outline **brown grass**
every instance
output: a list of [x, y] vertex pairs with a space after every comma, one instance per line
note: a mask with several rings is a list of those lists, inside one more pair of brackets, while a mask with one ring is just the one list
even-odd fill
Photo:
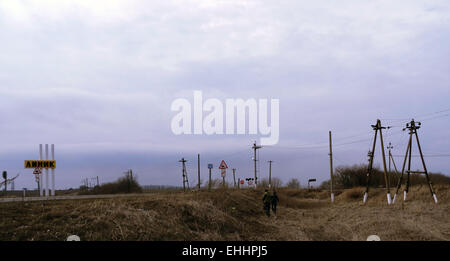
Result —
[[278, 218], [268, 218], [263, 215], [261, 198], [262, 190], [220, 190], [183, 193], [179, 192], [164, 192], [140, 195], [135, 197], [120, 197], [109, 199], [96, 199], [6, 203], [0, 204], [1, 217], [0, 224], [0, 240], [65, 240], [69, 235], [76, 234], [83, 240], [365, 240], [370, 234], [377, 234], [384, 240], [450, 240], [449, 204], [450, 186], [440, 185], [435, 187], [440, 203], [434, 204], [426, 186], [411, 187], [407, 203], [400, 199], [395, 205], [387, 206], [385, 191], [381, 189], [370, 189], [368, 204], [362, 205], [363, 188], [357, 188], [336, 192], [336, 201], [333, 205], [329, 201], [329, 193], [324, 190], [279, 189], [278, 193], [280, 200]]

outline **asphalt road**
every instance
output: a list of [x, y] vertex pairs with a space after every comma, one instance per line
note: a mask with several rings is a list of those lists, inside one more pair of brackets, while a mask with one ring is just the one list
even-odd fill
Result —
[[4, 198], [0, 198], [0, 203], [11, 202], [37, 201], [59, 200], [66, 200], [87, 199], [95, 199], [110, 198], [123, 197], [142, 196], [140, 197], [147, 195], [144, 193], [142, 194], [119, 194], [97, 195], [75, 195], [59, 196], [37, 197], [18, 197]]

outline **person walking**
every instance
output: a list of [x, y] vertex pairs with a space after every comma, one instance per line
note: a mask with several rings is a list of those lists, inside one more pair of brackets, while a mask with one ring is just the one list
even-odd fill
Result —
[[271, 196], [268, 191], [266, 188], [264, 194], [262, 198], [263, 204], [263, 208], [267, 216], [270, 217], [270, 210], [271, 200]]
[[274, 191], [271, 197], [271, 203], [272, 211], [275, 217], [276, 219], [277, 217], [277, 205], [279, 201], [279, 199], [277, 195], [277, 193], [278, 192]]

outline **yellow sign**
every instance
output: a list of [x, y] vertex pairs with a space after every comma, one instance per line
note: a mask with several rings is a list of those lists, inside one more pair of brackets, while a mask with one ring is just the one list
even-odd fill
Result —
[[25, 160], [25, 168], [49, 168], [53, 169], [56, 168], [56, 161], [54, 160]]

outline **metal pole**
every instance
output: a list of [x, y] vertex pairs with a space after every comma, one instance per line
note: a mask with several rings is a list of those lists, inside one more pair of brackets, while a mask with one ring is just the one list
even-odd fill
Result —
[[[225, 188], [225, 175], [221, 176], [223, 177], [223, 188]], [[223, 170], [222, 169], [222, 171], [223, 171]]]
[[271, 160], [267, 162], [269, 162], [269, 190], [271, 187], [271, 171], [272, 161]]
[[[46, 186], [45, 191], [45, 195], [46, 197], [49, 196], [49, 181], [48, 168], [45, 168], [45, 182]], [[48, 148], [48, 144], [45, 144], [45, 160], [48, 160], [49, 152]]]
[[211, 178], [211, 174], [212, 170], [213, 169], [209, 168], [209, 180], [208, 189], [210, 192], [211, 188], [211, 181], [212, 183]]
[[333, 204], [334, 200], [333, 183], [333, 163], [332, 158], [333, 160], [332, 151], [332, 134], [330, 130], [329, 132], [329, 149], [330, 167], [330, 185], [331, 201]]
[[[44, 194], [44, 190], [43, 192], [44, 188], [43, 179], [43, 174], [42, 171], [39, 175], [39, 186], [40, 196], [42, 197]], [[43, 145], [41, 144], [39, 144], [39, 160], [43, 160]]]
[[236, 188], [236, 180], [235, 175], [236, 169], [234, 168], [232, 169], [233, 173], [233, 178], [234, 184], [234, 188]]
[[200, 190], [200, 154], [198, 154], [198, 190]]
[[256, 142], [255, 142], [253, 147], [254, 151], [254, 174], [255, 182], [255, 186], [256, 188], [257, 180], [257, 166], [256, 151]]
[[[51, 172], [52, 183], [51, 194], [53, 196], [55, 196], [55, 169], [53, 168], [52, 167]], [[52, 160], [55, 160], [55, 157], [54, 144], [51, 144], [51, 156]]]

